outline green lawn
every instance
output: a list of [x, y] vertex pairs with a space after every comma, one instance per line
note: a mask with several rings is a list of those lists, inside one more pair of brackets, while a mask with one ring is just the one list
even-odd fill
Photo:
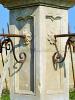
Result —
[[70, 92], [69, 93], [69, 100], [75, 100], [75, 90], [74, 90]]

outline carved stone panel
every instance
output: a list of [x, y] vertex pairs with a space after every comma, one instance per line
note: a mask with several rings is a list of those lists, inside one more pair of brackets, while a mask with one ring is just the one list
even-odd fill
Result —
[[[53, 45], [54, 41], [54, 35], [67, 33], [66, 29], [68, 29], [64, 26], [62, 25], [68, 21], [66, 20], [65, 22], [65, 16], [62, 15], [64, 14], [63, 11], [61, 15], [61, 10], [52, 10], [51, 13], [51, 15], [49, 11], [48, 10], [48, 14], [46, 16], [46, 32], [47, 36], [46, 45], [47, 50], [46, 57], [46, 92], [47, 94], [56, 93], [63, 93], [64, 91], [65, 84], [64, 80], [66, 76], [66, 62], [64, 62], [60, 64], [57, 65], [57, 70], [55, 70], [53, 63], [52, 56], [53, 58], [53, 55], [56, 51], [55, 45]], [[59, 51], [62, 55], [63, 57], [65, 44], [66, 42], [66, 38], [57, 38], [57, 46]]]
[[[17, 87], [18, 85], [18, 89], [17, 90], [16, 86], [15, 87], [16, 92], [19, 93], [17, 92], [23, 93], [30, 94], [28, 93], [33, 93], [34, 91], [34, 82], [35, 84], [34, 79], [34, 20], [35, 19], [31, 18], [29, 19], [28, 19], [25, 21], [20, 20], [18, 23], [19, 23], [19, 34], [24, 35], [26, 36], [25, 40], [19, 39], [19, 41], [17, 40], [15, 40], [16, 48], [15, 47], [17, 57], [19, 56], [17, 55], [21, 52], [25, 52], [26, 54], [26, 59], [24, 63], [22, 64], [16, 64], [17, 68], [18, 66], [19, 71], [20, 72], [16, 73], [15, 78], [17, 80], [16, 82], [15, 80], [15, 85], [16, 85], [17, 83]], [[16, 84], [17, 81], [18, 81], [18, 83], [17, 82]]]

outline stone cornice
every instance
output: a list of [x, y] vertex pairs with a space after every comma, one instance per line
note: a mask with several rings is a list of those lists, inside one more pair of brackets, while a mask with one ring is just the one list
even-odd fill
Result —
[[41, 5], [46, 6], [50, 6], [59, 8], [63, 9], [67, 9], [74, 5], [75, 3], [73, 0], [62, 0], [64, 1], [60, 0], [0, 0], [1, 5], [2, 4], [9, 9], [14, 9], [24, 7], [33, 6], [37, 6]]

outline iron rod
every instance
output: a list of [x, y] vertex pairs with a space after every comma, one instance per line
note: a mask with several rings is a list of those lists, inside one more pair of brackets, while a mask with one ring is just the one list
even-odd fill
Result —
[[55, 38], [64, 37], [75, 37], [75, 33], [71, 33], [73, 34], [64, 34], [54, 35]]
[[11, 34], [0, 34], [1, 38], [2, 36], [5, 37], [18, 37], [25, 38], [26, 36], [25, 35], [21, 35]]

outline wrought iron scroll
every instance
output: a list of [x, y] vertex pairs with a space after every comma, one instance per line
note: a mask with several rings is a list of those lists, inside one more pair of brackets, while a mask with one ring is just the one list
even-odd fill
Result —
[[[0, 51], [2, 59], [3, 66], [4, 66], [3, 53], [2, 55], [3, 50], [1, 49], [5, 48], [6, 54], [7, 56], [7, 51], [10, 50], [10, 45], [12, 48], [12, 50], [11, 50], [13, 53], [14, 59], [15, 59], [17, 63], [23, 63], [26, 59], [26, 53], [25, 52], [21, 52], [19, 55], [20, 60], [18, 60], [16, 56], [15, 51], [14, 45], [12, 40], [11, 37], [21, 38], [24, 39], [24, 43], [25, 45], [29, 45], [29, 44], [31, 40], [31, 36], [30, 38], [27, 34], [26, 36], [27, 32], [25, 35], [22, 35], [10, 34], [9, 28], [9, 24], [8, 27], [8, 34], [5, 34], [4, 32], [4, 28], [3, 30], [3, 34], [0, 34]], [[10, 43], [10, 44], [9, 45], [9, 43]]]
[[[59, 64], [65, 61], [66, 56], [67, 52], [68, 47], [69, 48], [71, 57], [72, 71], [73, 75], [74, 87], [75, 89], [75, 74], [74, 69], [73, 60], [72, 47], [75, 47], [75, 34], [63, 34], [59, 35], [54, 35], [54, 39], [53, 44], [49, 38], [48, 40], [50, 44], [55, 46], [56, 51], [53, 55], [52, 58], [54, 69], [57, 70], [57, 64]], [[57, 38], [61, 38], [59, 37], [68, 37], [68, 38], [66, 42], [65, 48], [63, 56], [62, 55], [59, 50], [57, 44]]]

